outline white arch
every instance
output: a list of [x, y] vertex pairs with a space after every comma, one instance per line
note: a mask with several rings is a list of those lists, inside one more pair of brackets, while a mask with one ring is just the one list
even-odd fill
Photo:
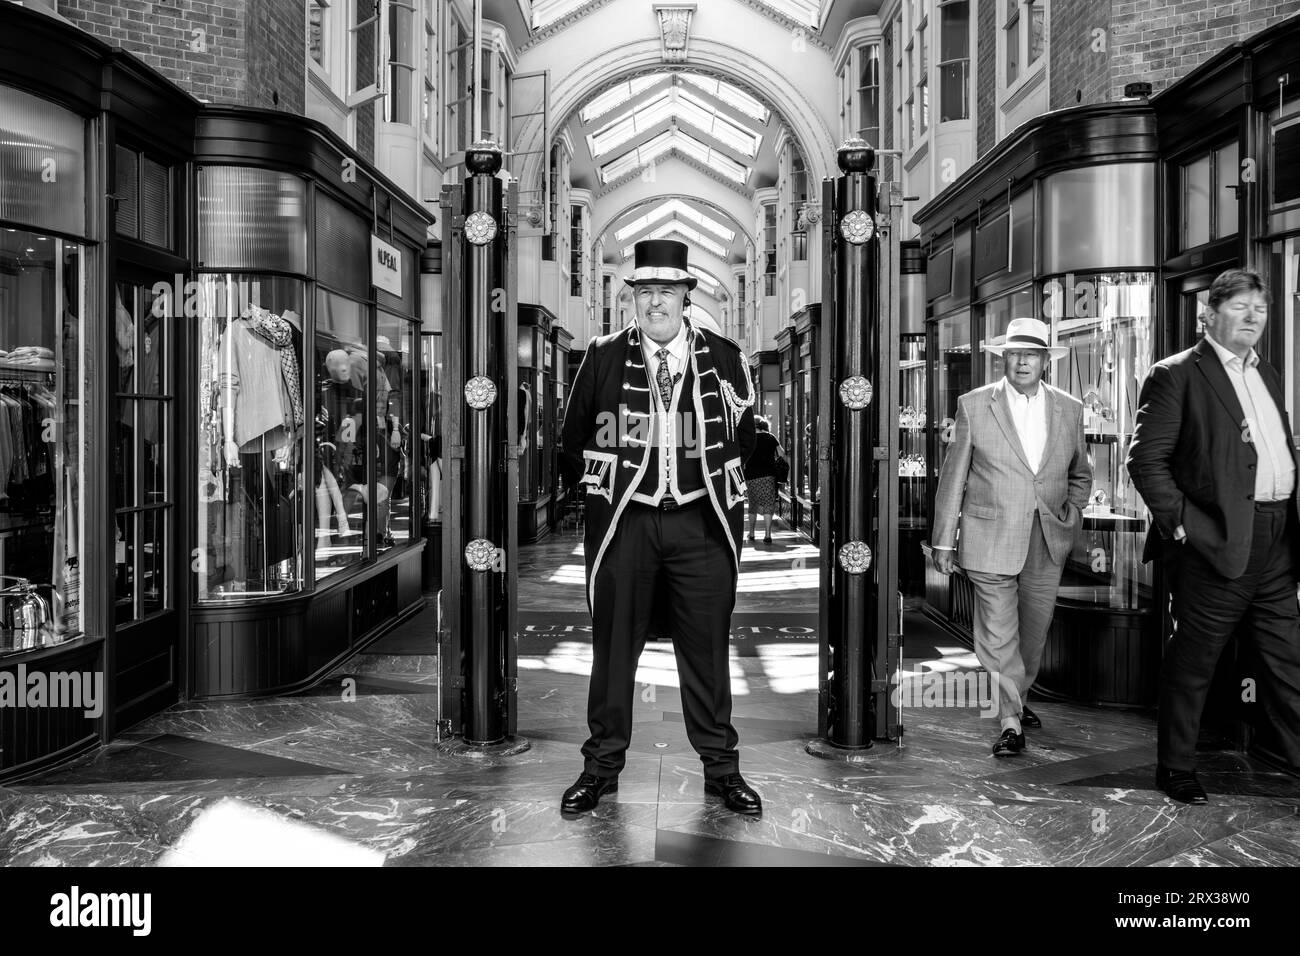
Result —
[[[836, 144], [823, 108], [766, 59], [755, 55], [754, 47], [742, 48], [709, 37], [690, 37], [690, 60], [680, 66], [708, 71], [756, 94], [788, 125], [803, 153], [812, 182], [818, 182], [833, 170]], [[604, 46], [552, 84], [550, 114], [554, 118], [553, 131], [561, 129], [571, 115], [603, 87], [621, 77], [652, 69], [669, 69], [674, 65], [664, 63], [659, 37], [635, 39], [614, 47]], [[542, 126], [540, 118], [534, 118], [522, 127], [515, 151], [529, 155], [520, 171], [521, 189], [540, 181], [551, 144], [541, 144]], [[808, 64], [796, 72], [805, 80], [825, 77], [828, 86], [827, 107], [834, 103], [835, 78], [831, 61], [827, 53], [811, 46], [802, 54], [820, 62]], [[546, 68], [555, 44], [565, 36], [561, 35], [527, 52], [521, 60], [520, 71]], [[557, 62], [571, 62], [573, 47], [567, 44]]]

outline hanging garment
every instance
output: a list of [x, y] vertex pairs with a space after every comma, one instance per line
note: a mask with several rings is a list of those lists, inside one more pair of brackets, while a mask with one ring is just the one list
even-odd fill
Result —
[[276, 450], [292, 439], [297, 417], [301, 412], [301, 399], [296, 412], [282, 369], [281, 350], [256, 330], [247, 319], [231, 322], [221, 340], [218, 351], [218, 381], [226, 407], [233, 408], [233, 434], [225, 436], [243, 449], [256, 439], [265, 438], [267, 449]]

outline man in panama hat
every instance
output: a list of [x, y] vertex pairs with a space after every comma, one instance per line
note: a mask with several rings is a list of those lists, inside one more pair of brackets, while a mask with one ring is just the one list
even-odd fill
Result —
[[935, 500], [931, 543], [937, 569], [948, 575], [959, 565], [974, 586], [974, 646], [980, 663], [993, 677], [1002, 732], [992, 750], [995, 756], [1018, 754], [1025, 749], [1024, 727], [1041, 728], [1041, 720], [1023, 703], [1038, 670], [1066, 559], [1081, 525], [1081, 514], [1091, 492], [1092, 475], [1085, 444], [1082, 402], [1041, 380], [1049, 362], [1067, 355], [1069, 349], [1051, 345], [1048, 325], [1031, 318], [1012, 319], [1002, 343], [984, 345], [984, 350], [1003, 357], [1006, 377], [960, 396], [953, 439], [942, 466]]
[[655, 613], [664, 610], [676, 654], [686, 731], [702, 762], [706, 793], [719, 795], [733, 812], [760, 814], [762, 801], [739, 774], [738, 736], [731, 722], [729, 635], [739, 569], [745, 489], [743, 466], [754, 446], [753, 388], [745, 359], [737, 343], [682, 318], [696, 279], [687, 271], [687, 245], [673, 240], [645, 240], [635, 244], [635, 270], [625, 281], [631, 286], [637, 318], [633, 326], [590, 341], [573, 384], [561, 436], [567, 467], [586, 497], [585, 557], [594, 654], [588, 705], [589, 740], [583, 745], [584, 771], [562, 799], [562, 811], [573, 813], [594, 809], [602, 795], [615, 791], [631, 736], [636, 667]]

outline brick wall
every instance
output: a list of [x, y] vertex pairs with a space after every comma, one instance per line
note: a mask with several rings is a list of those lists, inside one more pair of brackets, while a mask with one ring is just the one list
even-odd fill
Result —
[[996, 144], [996, 70], [997, 66], [996, 29], [997, 0], [972, 0], [976, 18], [975, 54], [976, 58], [974, 100], [972, 106], [975, 111], [976, 125], [976, 157], [981, 156]]
[[246, 105], [284, 110], [302, 115], [305, 110], [306, 12], [304, 3], [287, 0], [246, 0], [248, 7], [248, 73]]
[[1300, 1], [1238, 0], [1219, 2], [1212, 0], [1113, 0], [1111, 7], [1111, 67], [1108, 99], [1120, 98], [1125, 83], [1144, 80], [1153, 84], [1153, 92], [1158, 93], [1236, 40], [1246, 38], [1289, 17], [1300, 15]]
[[1111, 37], [1107, 32], [1110, 20], [1112, 0], [1069, 0], [1052, 4], [1050, 10], [1049, 37], [1050, 75], [1049, 108], [1053, 110], [1084, 104], [1110, 101], [1110, 49]]
[[247, 80], [245, 14], [246, 0], [224, 0], [215, 3], [202, 0], [59, 0], [58, 12], [97, 38], [131, 52], [192, 95], [214, 103], [243, 103]]
[[59, 0], [58, 13], [98, 38], [133, 53], [191, 95], [211, 103], [279, 109], [300, 114], [304, 111], [305, 53], [305, 6], [288, 0]]

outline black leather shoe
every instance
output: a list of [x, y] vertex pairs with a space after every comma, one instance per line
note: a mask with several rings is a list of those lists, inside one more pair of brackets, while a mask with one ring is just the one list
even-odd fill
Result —
[[1195, 771], [1174, 771], [1158, 765], [1156, 777], [1158, 787], [1175, 801], [1193, 805], [1208, 805], [1208, 796], [1198, 780]]
[[618, 792], [618, 777], [602, 777], [584, 772], [571, 787], [566, 790], [563, 796], [561, 807], [563, 813], [579, 813], [592, 810], [598, 805], [600, 797], [606, 794]]
[[705, 781], [705, 792], [723, 797], [726, 808], [734, 812], [746, 815], [760, 815], [762, 811], [761, 799], [757, 792], [747, 785], [740, 773], [734, 773], [720, 778]]
[[1034, 729], [1038, 729], [1042, 727], [1042, 723], [1040, 718], [1025, 705], [1021, 718], [1022, 728], [1026, 727]]
[[1010, 728], [1006, 728], [992, 747], [992, 753], [996, 756], [1016, 755], [1022, 752], [1026, 747], [1025, 738], [1023, 732], [1018, 733]]

